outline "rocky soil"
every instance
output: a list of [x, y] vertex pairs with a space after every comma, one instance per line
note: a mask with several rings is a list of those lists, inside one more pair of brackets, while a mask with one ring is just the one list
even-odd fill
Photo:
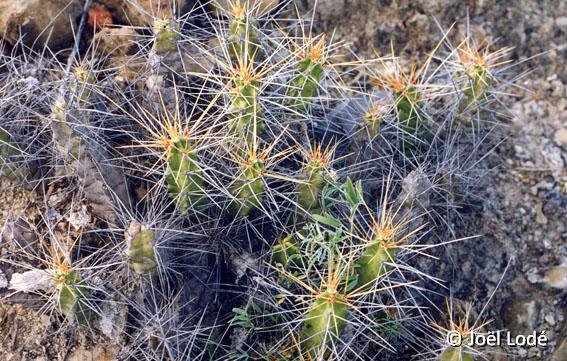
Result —
[[[436, 45], [443, 32], [454, 24], [456, 35], [469, 33], [500, 46], [513, 46], [512, 59], [519, 64], [509, 71], [524, 76], [506, 98], [506, 105], [512, 116], [505, 117], [498, 133], [503, 135], [503, 140], [481, 166], [490, 171], [477, 186], [455, 237], [482, 236], [448, 246], [440, 252], [435, 274], [450, 283], [453, 298], [474, 303], [477, 315], [486, 306], [483, 316], [494, 321], [488, 329], [509, 330], [513, 335], [545, 331], [550, 341], [546, 348], [519, 348], [503, 347], [486, 354], [488, 360], [534, 360], [567, 361], [567, 170], [567, 50], [567, 2], [557, 0], [536, 2], [527, 0], [414, 1], [362, 0], [297, 0], [296, 4], [301, 13], [315, 5], [314, 22], [316, 31], [332, 33], [335, 40], [346, 41], [359, 56], [389, 55], [392, 47], [396, 54], [408, 59], [423, 59]], [[0, 359], [5, 360], [111, 360], [113, 350], [93, 346], [86, 329], [74, 334], [60, 334], [46, 346], [45, 341], [52, 331], [42, 313], [14, 304], [0, 304]], [[29, 0], [23, 1], [0, 0], [0, 32], [9, 43], [20, 37], [16, 25], [25, 23], [28, 34], [24, 41], [33, 46], [36, 38], [54, 48], [68, 46], [74, 37], [69, 22], [75, 22], [82, 10], [82, 2]], [[133, 7], [122, 1], [102, 0], [118, 23], [145, 24], [145, 16], [164, 11], [151, 2]], [[0, 183], [0, 219], [6, 219], [10, 213], [27, 211], [19, 202], [24, 198], [28, 204], [35, 202], [30, 194], [12, 194], [7, 185]], [[53, 33], [44, 32], [53, 13], [61, 14], [52, 25]], [[6, 286], [6, 277], [0, 268], [0, 289]], [[179, 9], [191, 6], [190, 1], [178, 1]], [[15, 198], [17, 206], [5, 207]]]

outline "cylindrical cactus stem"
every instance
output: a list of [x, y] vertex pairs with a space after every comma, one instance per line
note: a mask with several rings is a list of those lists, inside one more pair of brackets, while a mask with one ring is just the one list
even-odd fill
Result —
[[362, 256], [356, 261], [355, 266], [358, 278], [357, 279], [357, 286], [361, 289], [368, 289], [372, 287], [380, 277], [389, 271], [389, 267], [386, 263], [392, 263], [395, 257], [396, 247], [390, 246], [387, 241], [378, 239], [374, 242], [366, 246]]
[[306, 314], [301, 332], [301, 348], [303, 353], [307, 353], [314, 355], [324, 353], [325, 345], [336, 341], [346, 324], [346, 318], [348, 314], [349, 307], [345, 297], [330, 287], [326, 291], [320, 294], [315, 300], [313, 304]]
[[373, 102], [370, 106], [368, 110], [363, 114], [362, 119], [362, 125], [366, 128], [371, 139], [374, 139], [379, 133], [381, 124], [388, 108], [375, 102]]
[[259, 33], [256, 22], [251, 19], [248, 13], [248, 7], [247, 2], [242, 3], [238, 0], [234, 5], [232, 11], [233, 19], [228, 28], [228, 45], [230, 54], [233, 60], [253, 63], [256, 56], [260, 51], [260, 46]]
[[71, 125], [67, 121], [67, 115], [69, 111], [69, 105], [62, 97], [54, 103], [52, 110], [52, 115], [55, 121], [50, 122], [54, 142], [56, 144], [60, 154], [66, 157], [70, 154], [74, 160], [80, 160], [86, 158], [86, 150], [84, 145], [80, 138], [73, 129]]
[[190, 208], [202, 206], [205, 200], [204, 181], [201, 168], [198, 163], [198, 159], [196, 151], [191, 145], [189, 140], [185, 138], [181, 138], [173, 143], [167, 154], [167, 174], [166, 179], [168, 191], [171, 198], [175, 200], [178, 210], [186, 211]]
[[262, 119], [262, 112], [261, 107], [258, 101], [258, 96], [260, 91], [258, 81], [251, 76], [249, 69], [241, 69], [236, 76], [234, 80], [234, 86], [229, 95], [230, 100], [230, 104], [228, 109], [228, 113], [231, 119], [230, 132], [239, 138], [246, 140], [249, 145], [252, 144], [255, 138], [263, 133], [265, 125]]
[[410, 86], [400, 92], [396, 92], [395, 95], [397, 100], [396, 104], [396, 108], [399, 122], [403, 131], [414, 136], [418, 134], [422, 124], [422, 117], [420, 107], [420, 95], [417, 89], [412, 86]]
[[126, 231], [125, 236], [127, 243], [127, 251], [132, 269], [136, 272], [141, 274], [154, 271], [157, 269], [157, 265], [154, 248], [155, 242], [155, 233], [151, 230], [136, 222], [132, 222]]
[[76, 271], [73, 270], [68, 273], [55, 276], [55, 281], [59, 286], [59, 291], [57, 300], [59, 310], [68, 320], [73, 322], [84, 323], [90, 320], [91, 316], [91, 310], [88, 305], [88, 298], [91, 296], [88, 288], [84, 286], [84, 283], [81, 277]]
[[418, 90], [412, 86], [407, 86], [404, 90], [395, 93], [396, 99], [396, 109], [401, 132], [400, 137], [400, 147], [405, 154], [411, 155], [415, 150], [419, 148], [420, 142], [423, 135], [423, 115], [421, 111], [421, 105], [420, 100], [421, 96]]
[[154, 21], [153, 27], [153, 31], [155, 38], [154, 43], [154, 47], [156, 54], [161, 55], [166, 53], [177, 49], [177, 42], [179, 31], [179, 26], [175, 20], [165, 19], [158, 19]]
[[466, 75], [468, 80], [468, 84], [463, 91], [465, 96], [465, 98], [460, 102], [459, 109], [462, 111], [466, 109], [477, 106], [485, 97], [491, 84], [491, 80], [487, 69], [481, 65], [475, 64], [467, 68]]
[[440, 361], [474, 361], [474, 359], [472, 355], [464, 350], [463, 349], [462, 347], [449, 347], [443, 351], [437, 360]]
[[286, 237], [281, 239], [273, 246], [272, 251], [272, 259], [275, 263], [280, 265], [286, 268], [293, 262], [293, 258], [299, 256], [299, 249], [294, 239], [293, 234], [291, 234]]
[[324, 54], [325, 40], [322, 36], [319, 41], [314, 45], [310, 49], [305, 56], [299, 63], [296, 75], [290, 82], [289, 87], [288, 96], [292, 105], [297, 107], [302, 110], [306, 110], [307, 109], [312, 98], [316, 96], [320, 80], [324, 72]]
[[0, 174], [4, 175], [9, 179], [13, 181], [24, 180], [29, 175], [30, 171], [27, 166], [19, 166], [12, 162], [11, 158], [16, 157], [22, 154], [20, 147], [14, 142], [9, 134], [4, 129], [0, 128]]
[[76, 98], [80, 107], [88, 106], [90, 101], [91, 91], [91, 87], [95, 81], [95, 77], [93, 73], [89, 70], [87, 64], [83, 62], [73, 68], [74, 92]]
[[300, 183], [298, 186], [298, 204], [306, 210], [318, 209], [320, 205], [319, 199], [319, 195], [325, 183], [325, 179], [324, 175], [325, 169], [318, 161], [312, 160], [307, 165], [305, 169], [305, 173], [308, 179], [307, 179], [306, 183]]
[[463, 70], [456, 73], [459, 77], [463, 76], [465, 81], [462, 90], [464, 97], [459, 105], [459, 110], [463, 111], [468, 108], [475, 108], [487, 96], [493, 80], [488, 70], [489, 62], [486, 57], [489, 56], [488, 47], [484, 48], [484, 52], [480, 49], [472, 45], [466, 40], [458, 49], [458, 56]]
[[231, 208], [235, 212], [237, 216], [247, 216], [252, 209], [261, 207], [261, 197], [265, 190], [265, 187], [263, 177], [265, 170], [264, 162], [256, 157], [246, 164], [241, 175], [237, 178], [231, 186], [230, 191], [235, 199], [231, 204]]
[[322, 149], [320, 145], [314, 144], [311, 149], [303, 152], [307, 161], [303, 172], [306, 179], [305, 182], [298, 184], [298, 204], [306, 210], [315, 210], [320, 208], [320, 204], [319, 195], [325, 184], [329, 166], [333, 156], [334, 148], [330, 148]]

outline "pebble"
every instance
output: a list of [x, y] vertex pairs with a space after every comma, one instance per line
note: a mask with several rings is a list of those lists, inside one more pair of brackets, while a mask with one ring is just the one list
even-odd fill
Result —
[[555, 20], [555, 24], [559, 27], [567, 27], [567, 17], [557, 17]]
[[558, 130], [557, 130], [554, 135], [554, 140], [557, 145], [567, 149], [567, 128], [562, 128]]
[[548, 285], [554, 288], [567, 289], [567, 265], [556, 266], [551, 268], [545, 273], [545, 277], [544, 279]]
[[555, 326], [555, 319], [553, 314], [551, 313], [544, 315], [545, 322], [546, 321], [551, 327]]
[[535, 207], [536, 215], [536, 222], [539, 224], [544, 225], [548, 223], [547, 217], [543, 214], [542, 208], [543, 206], [541, 202], [538, 202]]

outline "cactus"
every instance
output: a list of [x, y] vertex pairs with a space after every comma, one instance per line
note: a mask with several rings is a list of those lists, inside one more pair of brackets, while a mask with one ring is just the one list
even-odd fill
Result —
[[91, 311], [88, 305], [88, 299], [90, 294], [89, 289], [85, 287], [82, 279], [76, 271], [72, 270], [66, 274], [62, 273], [56, 276], [55, 282], [59, 285], [59, 292], [57, 298], [59, 310], [69, 321], [76, 321], [79, 323], [84, 323], [89, 321], [91, 317]]
[[154, 272], [157, 268], [157, 264], [155, 256], [154, 243], [155, 245], [155, 235], [153, 231], [136, 222], [132, 222], [125, 233], [125, 237], [128, 243], [128, 251], [130, 262], [132, 269], [138, 273]]
[[355, 271], [357, 275], [357, 287], [363, 290], [367, 290], [373, 287], [377, 280], [389, 271], [389, 267], [386, 263], [393, 263], [400, 243], [405, 241], [405, 236], [395, 241], [396, 234], [404, 223], [404, 220], [394, 226], [393, 219], [394, 215], [386, 212], [379, 221], [372, 219], [372, 235], [363, 246], [363, 251], [361, 256], [355, 263]]
[[440, 361], [474, 361], [474, 360], [473, 356], [469, 353], [463, 350], [462, 347], [450, 347], [446, 349], [445, 349], [442, 353], [437, 360]]
[[336, 341], [346, 324], [346, 318], [348, 314], [349, 308], [344, 296], [340, 294], [330, 286], [328, 289], [317, 297], [305, 316], [301, 333], [301, 347], [303, 352], [315, 354], [325, 345]]
[[94, 74], [88, 69], [86, 61], [77, 65], [73, 68], [73, 72], [74, 86], [75, 88], [73, 92], [78, 102], [78, 106], [83, 107], [88, 106], [90, 102], [91, 92], [90, 87], [95, 83], [95, 79]]
[[260, 91], [258, 81], [251, 75], [252, 69], [245, 65], [239, 67], [233, 81], [233, 86], [229, 94], [230, 102], [228, 109], [228, 113], [231, 119], [230, 132], [240, 139], [246, 140], [248, 144], [252, 144], [255, 138], [263, 133], [265, 125], [262, 119], [262, 111], [258, 100], [258, 96]]
[[401, 91], [397, 91], [395, 94], [397, 100], [396, 107], [399, 122], [403, 131], [408, 134], [416, 136], [420, 131], [422, 120], [420, 112], [420, 95], [418, 91], [415, 87], [411, 86]]
[[275, 263], [280, 265], [285, 268], [289, 266], [293, 262], [293, 258], [299, 256], [299, 249], [294, 239], [293, 234], [279, 240], [272, 248], [272, 259]]
[[183, 138], [174, 142], [168, 151], [167, 156], [167, 174], [166, 179], [168, 191], [171, 198], [175, 200], [177, 206], [181, 211], [186, 211], [190, 208], [195, 208], [203, 205], [205, 200], [204, 195], [204, 180], [202, 176], [202, 172], [197, 162], [197, 152], [192, 148], [188, 139]]
[[[80, 32], [65, 68], [60, 57], [46, 60], [51, 51], [34, 52], [20, 64], [21, 50], [0, 53], [0, 112], [5, 120], [0, 131], [0, 167], [9, 176], [15, 161], [32, 159], [49, 178], [33, 186], [33, 211], [9, 215], [6, 226], [24, 228], [27, 213], [50, 209], [45, 226], [34, 220], [27, 222], [38, 243], [4, 232], [11, 243], [39, 245], [24, 250], [26, 257], [15, 257], [11, 252], [0, 259], [16, 265], [40, 258], [52, 268], [45, 272], [52, 285], [35, 291], [54, 292], [49, 303], [69, 320], [84, 322], [95, 316], [90, 298], [101, 297], [100, 305], [124, 304], [124, 322], [128, 336], [117, 338], [117, 348], [126, 350], [114, 359], [317, 359], [370, 358], [385, 349], [392, 336], [407, 336], [430, 320], [421, 293], [416, 297], [416, 282], [425, 288], [438, 275], [426, 275], [412, 258], [450, 240], [442, 239], [458, 217], [437, 218], [453, 211], [451, 190], [439, 182], [470, 182], [484, 150], [485, 127], [470, 137], [465, 126], [452, 128], [455, 119], [471, 117], [470, 109], [483, 106], [478, 118], [496, 124], [500, 113], [486, 107], [497, 94], [499, 53], [495, 56], [456, 49], [445, 38], [439, 44], [451, 50], [443, 60], [434, 49], [418, 73], [405, 74], [394, 56], [363, 60], [327, 36], [312, 36], [309, 20], [289, 14], [291, 1], [216, 0], [191, 8], [182, 2], [145, 11], [143, 18], [153, 23], [149, 42], [134, 33], [125, 40], [107, 41], [102, 57]], [[439, 344], [423, 348], [441, 350], [432, 357], [442, 361], [471, 360], [476, 351]], [[207, 285], [234, 282], [245, 297], [232, 297], [226, 287], [214, 287], [220, 301], [200, 309], [212, 295]], [[386, 203], [391, 179], [395, 208], [376, 211], [387, 220], [375, 223], [373, 204]], [[60, 239], [65, 252], [55, 256], [45, 245], [67, 228], [71, 232]], [[426, 217], [431, 217], [430, 230], [406, 243], [408, 235]], [[230, 18], [210, 16], [211, 5], [231, 11]], [[123, 244], [102, 242], [126, 227]], [[395, 62], [395, 75], [374, 67], [379, 62]], [[82, 58], [92, 49], [91, 62], [74, 66], [80, 49]], [[222, 324], [229, 309], [239, 310], [234, 322]], [[102, 42], [116, 28], [104, 28], [95, 37]], [[24, 156], [8, 135], [14, 132], [26, 151]], [[128, 77], [117, 75], [114, 64], [132, 70]], [[240, 303], [242, 299], [255, 300], [254, 313]], [[144, 281], [133, 287], [121, 284], [124, 278]], [[121, 193], [115, 185], [124, 180], [132, 189]], [[382, 78], [381, 89], [372, 89], [372, 78]], [[116, 274], [116, 265], [124, 262], [129, 267]], [[340, 263], [340, 274], [332, 271], [335, 259]], [[12, 289], [18, 292], [18, 279], [12, 277]], [[127, 254], [112, 254], [121, 245]], [[81, 247], [72, 247], [71, 239], [77, 239]], [[226, 259], [226, 268], [213, 266]], [[262, 11], [270, 2], [273, 12]], [[151, 19], [157, 13], [167, 18]], [[422, 187], [421, 176], [429, 181]], [[125, 47], [123, 41], [138, 45]], [[273, 24], [280, 17], [285, 23]]]
[[334, 153], [334, 148], [322, 149], [320, 145], [315, 144], [310, 151], [303, 151], [304, 157], [307, 158], [307, 163], [305, 164], [303, 173], [306, 179], [304, 182], [298, 184], [298, 204], [306, 210], [314, 210], [320, 208], [320, 204], [319, 195], [325, 184], [329, 166]]
[[155, 37], [154, 44], [154, 48], [157, 55], [162, 55], [168, 52], [173, 51], [177, 49], [177, 42], [179, 30], [179, 26], [174, 20], [164, 19], [155, 19], [153, 26], [153, 32]]
[[387, 110], [387, 108], [375, 102], [373, 102], [368, 110], [363, 114], [362, 119], [362, 125], [366, 128], [371, 139], [375, 138], [379, 133], [380, 127], [383, 122], [383, 118]]
[[291, 104], [297, 107], [301, 110], [306, 110], [312, 98], [317, 95], [320, 80], [324, 72], [323, 66], [325, 59], [325, 39], [323, 35], [310, 49], [299, 62], [297, 71], [295, 77], [290, 81], [289, 85], [288, 96]]
[[464, 93], [464, 97], [459, 104], [459, 111], [463, 112], [467, 109], [473, 109], [479, 106], [480, 103], [488, 97], [491, 88], [493, 84], [493, 78], [489, 71], [489, 67], [493, 66], [494, 58], [498, 58], [499, 52], [490, 53], [488, 46], [480, 46], [476, 47], [467, 40], [461, 44], [457, 51], [460, 68], [457, 72], [457, 76], [464, 77], [464, 88], [460, 90]]
[[253, 61], [260, 51], [260, 47], [259, 34], [256, 23], [250, 17], [248, 13], [248, 2], [243, 3], [238, 0], [232, 5], [232, 13], [233, 19], [228, 28], [228, 47], [231, 55], [234, 60], [242, 59], [248, 62], [253, 62]]
[[244, 167], [241, 174], [233, 183], [230, 188], [230, 192], [234, 196], [235, 200], [231, 203], [231, 207], [234, 213], [238, 216], [247, 216], [252, 209], [261, 207], [261, 195], [265, 192], [263, 176], [265, 172], [265, 166], [263, 160], [256, 157], [252, 156]]
[[382, 240], [376, 240], [375, 243], [366, 246], [362, 256], [356, 261], [355, 266], [357, 273], [357, 285], [362, 288], [365, 289], [371, 288], [377, 280], [385, 274], [389, 270], [389, 266], [385, 263], [391, 263], [395, 256], [395, 248], [388, 247], [387, 243]]

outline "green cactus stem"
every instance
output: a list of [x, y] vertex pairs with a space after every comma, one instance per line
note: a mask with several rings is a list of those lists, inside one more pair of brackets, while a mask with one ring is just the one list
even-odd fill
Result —
[[161, 55], [166, 53], [177, 49], [177, 42], [179, 31], [179, 26], [174, 20], [162, 19], [158, 19], [154, 21], [153, 28], [153, 32], [155, 37], [154, 48], [157, 54]]
[[201, 169], [197, 162], [197, 153], [190, 144], [188, 139], [183, 138], [174, 142], [167, 155], [167, 174], [166, 179], [168, 191], [171, 198], [175, 200], [178, 210], [186, 211], [190, 208], [198, 207], [203, 205], [205, 201], [204, 182]]
[[293, 262], [293, 258], [299, 256], [299, 249], [294, 239], [293, 235], [289, 235], [286, 237], [281, 239], [273, 246], [272, 251], [272, 259], [275, 263], [280, 265], [286, 268]]
[[148, 272], [154, 272], [157, 268], [157, 262], [156, 262], [154, 246], [155, 240], [155, 235], [153, 231], [136, 222], [133, 222], [126, 231], [125, 237], [128, 243], [128, 252], [131, 266], [134, 271], [141, 274]]
[[391, 263], [395, 256], [396, 251], [396, 247], [389, 247], [386, 241], [385, 241], [379, 239], [374, 242], [366, 246], [366, 247], [361, 257], [356, 261], [355, 266], [358, 278], [357, 279], [357, 285], [359, 289], [366, 290], [372, 287], [379, 278], [389, 271], [389, 266], [385, 263]]
[[243, 70], [238, 75], [234, 82], [234, 87], [229, 95], [230, 99], [230, 104], [228, 112], [231, 119], [230, 128], [230, 132], [239, 138], [244, 139], [251, 145], [253, 140], [264, 132], [265, 125], [262, 119], [262, 111], [258, 99], [259, 91], [259, 83], [250, 76], [248, 70]]
[[423, 116], [420, 107], [420, 95], [415, 87], [407, 87], [406, 89], [400, 92], [396, 92], [395, 95], [397, 100], [396, 107], [399, 122], [402, 133], [400, 139], [400, 146], [404, 153], [409, 155], [419, 148], [420, 143], [423, 133]]
[[396, 106], [399, 122], [404, 132], [413, 135], [417, 135], [422, 125], [422, 116], [420, 113], [420, 95], [415, 87], [410, 87], [401, 92], [396, 92], [395, 94], [397, 101]]
[[491, 80], [486, 68], [480, 65], [474, 64], [466, 73], [469, 86], [464, 91], [465, 97], [460, 104], [460, 110], [462, 111], [467, 108], [475, 106], [483, 99], [487, 96], [489, 88], [491, 84]]
[[307, 177], [306, 183], [299, 183], [298, 188], [298, 202], [306, 211], [320, 208], [319, 195], [325, 183], [325, 166], [319, 159], [312, 159], [307, 164], [304, 172]]
[[261, 207], [261, 197], [265, 190], [263, 175], [265, 171], [265, 165], [260, 159], [254, 159], [243, 171], [241, 175], [237, 178], [230, 188], [230, 192], [236, 198], [231, 204], [232, 211], [238, 216], [247, 216], [252, 209]]
[[260, 47], [259, 34], [256, 23], [247, 15], [247, 5], [237, 4], [236, 5], [233, 10], [234, 19], [229, 26], [228, 33], [228, 45], [230, 53], [234, 61], [243, 61], [252, 63], [256, 56], [260, 51]]
[[469, 353], [465, 352], [461, 347], [450, 347], [446, 349], [445, 349], [441, 355], [439, 356], [438, 361], [474, 361], [474, 360], [473, 356]]
[[289, 85], [289, 90], [288, 94], [291, 104], [297, 107], [301, 110], [305, 110], [307, 109], [312, 98], [317, 95], [317, 91], [320, 80], [324, 72], [324, 69], [322, 63], [311, 55], [308, 55], [304, 60], [300, 61], [297, 73], [294, 79], [292, 79]]
[[380, 127], [383, 121], [383, 117], [386, 111], [386, 108], [376, 103], [372, 103], [372, 104], [366, 113], [362, 117], [362, 125], [366, 128], [371, 139], [375, 138], [379, 133]]
[[91, 311], [88, 305], [88, 299], [90, 295], [88, 288], [84, 286], [84, 282], [80, 276], [75, 270], [68, 273], [56, 276], [56, 281], [59, 285], [58, 306], [60, 311], [68, 320], [73, 322], [84, 323], [89, 321], [91, 317]]
[[313, 304], [306, 314], [301, 332], [301, 345], [303, 352], [307, 352], [312, 354], [316, 354], [327, 344], [336, 340], [346, 325], [346, 319], [349, 309], [348, 304], [343, 296], [339, 294], [335, 291], [327, 290], [316, 298]]

